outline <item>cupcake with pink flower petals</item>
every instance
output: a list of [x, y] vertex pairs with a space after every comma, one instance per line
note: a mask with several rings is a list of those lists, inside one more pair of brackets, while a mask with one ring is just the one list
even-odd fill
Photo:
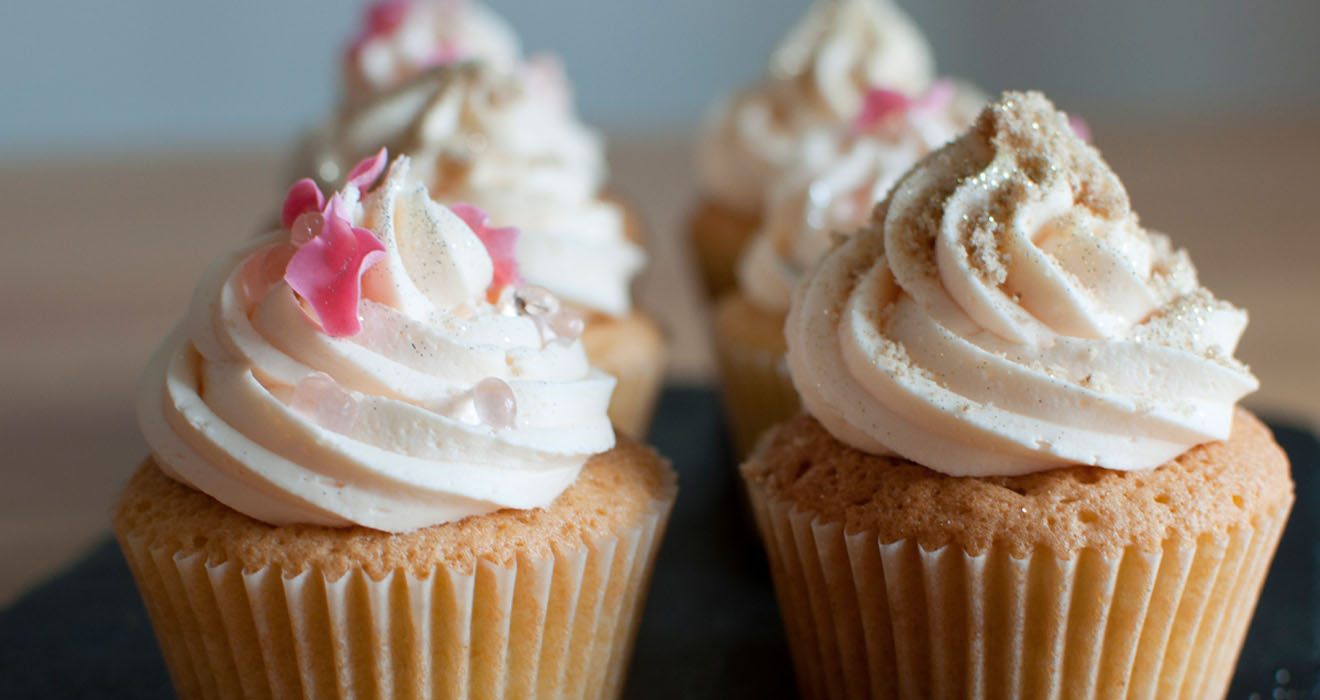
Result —
[[[524, 60], [511, 36], [502, 41], [480, 6], [452, 0], [416, 0], [377, 5], [348, 53], [344, 100], [334, 115], [309, 141], [299, 168], [329, 187], [342, 182], [347, 165], [384, 146], [413, 160], [412, 179], [426, 185], [438, 202], [474, 204], [487, 212], [493, 225], [519, 228], [518, 254], [527, 282], [544, 288], [563, 301], [565, 310], [581, 315], [588, 354], [592, 362], [620, 379], [610, 413], [616, 424], [631, 435], [643, 435], [662, 380], [666, 345], [655, 321], [634, 307], [630, 287], [647, 263], [639, 217], [606, 189], [607, 170], [601, 138], [576, 117], [569, 83], [557, 59], [545, 55]], [[374, 66], [373, 51], [389, 55], [388, 68]], [[407, 36], [433, 37], [448, 32], [450, 42], [413, 40]], [[474, 26], [466, 45], [459, 23]], [[448, 12], [467, 19], [443, 24]]]
[[616, 380], [588, 364], [579, 322], [542, 288], [526, 285], [517, 260], [518, 230], [496, 225], [475, 205], [443, 206], [412, 180], [409, 159], [400, 157], [387, 169], [383, 151], [348, 170], [344, 186], [327, 197], [312, 180], [301, 180], [288, 192], [279, 227], [212, 264], [197, 288], [188, 315], [154, 355], [139, 388], [138, 420], [153, 452], [131, 480], [113, 516], [116, 534], [137, 582], [180, 697], [618, 697], [660, 533], [675, 496], [675, 475], [655, 452], [615, 433], [606, 411]]
[[361, 24], [344, 57], [343, 76], [344, 99], [349, 103], [368, 100], [401, 84], [430, 68], [457, 61], [481, 61], [502, 72], [511, 72], [523, 57], [518, 36], [504, 19], [479, 0], [375, 0], [365, 10]]
[[1248, 315], [1202, 286], [1189, 255], [1166, 236], [1142, 226], [1118, 177], [1045, 96], [1036, 92], [1007, 92], [985, 108], [970, 129], [905, 172], [861, 230], [837, 242], [796, 288], [785, 326], [789, 368], [806, 410], [766, 433], [740, 469], [770, 566], [801, 695], [810, 698], [1224, 698], [1256, 602], [1295, 497], [1288, 460], [1265, 425], [1236, 404], [1259, 384], [1234, 354]]
[[[739, 456], [745, 455], [765, 429], [796, 414], [800, 404], [786, 369], [783, 326], [793, 288], [830, 245], [833, 237], [857, 229], [900, 176], [925, 155], [953, 139], [970, 125], [986, 99], [979, 90], [953, 78], [935, 78], [924, 40], [909, 20], [885, 0], [833, 0], [816, 5], [776, 54], [774, 62], [785, 74], [739, 97], [714, 122], [700, 154], [703, 173], [711, 193], [723, 193], [703, 207], [708, 213], [722, 201], [740, 201], [758, 213], [746, 230], [733, 234], [703, 225], [713, 220], [699, 213], [692, 242], [714, 300], [713, 338], [729, 429]], [[736, 249], [724, 248], [736, 239]]]
[[699, 275], [710, 298], [716, 299], [736, 286], [736, 260], [761, 225], [770, 190], [800, 159], [829, 154], [842, 129], [858, 116], [869, 93], [879, 88], [913, 100], [929, 90], [936, 78], [931, 50], [916, 24], [891, 0], [817, 0], [771, 55], [764, 78], [719, 103], [702, 133], [697, 150], [698, 198], [688, 224], [689, 240]]

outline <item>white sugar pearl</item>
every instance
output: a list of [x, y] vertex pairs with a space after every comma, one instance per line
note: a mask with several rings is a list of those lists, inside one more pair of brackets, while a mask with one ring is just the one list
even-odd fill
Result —
[[478, 418], [487, 425], [498, 430], [511, 428], [515, 426], [517, 410], [515, 397], [511, 388], [505, 381], [495, 377], [487, 377], [479, 382], [474, 389], [473, 401]]
[[552, 335], [554, 339], [569, 342], [575, 341], [581, 336], [585, 326], [583, 318], [576, 313], [566, 310], [561, 310], [545, 316], [545, 325]]
[[554, 295], [544, 288], [536, 285], [527, 285], [517, 289], [517, 299], [520, 310], [527, 314], [535, 317], [556, 312], [560, 307], [559, 301]]
[[314, 372], [301, 379], [295, 387], [291, 402], [292, 408], [322, 427], [338, 433], [346, 433], [351, 430], [357, 418], [358, 406], [353, 397], [324, 372]]
[[510, 286], [506, 286], [501, 290], [495, 305], [497, 312], [506, 316], [514, 316], [518, 314], [521, 302], [516, 293]]

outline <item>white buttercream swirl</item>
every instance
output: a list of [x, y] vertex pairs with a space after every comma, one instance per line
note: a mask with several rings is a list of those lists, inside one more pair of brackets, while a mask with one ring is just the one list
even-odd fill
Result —
[[772, 312], [787, 313], [793, 289], [809, 268], [830, 248], [832, 235], [852, 233], [866, 221], [874, 207], [905, 172], [922, 157], [958, 136], [968, 127], [986, 100], [975, 88], [955, 84], [950, 100], [932, 105], [915, 104], [861, 131], [846, 126], [846, 135], [815, 144], [827, 152], [806, 155], [796, 160], [783, 178], [771, 187], [761, 229], [740, 258], [737, 272], [740, 289], [756, 306]]
[[403, 8], [397, 26], [385, 33], [367, 33], [345, 58], [344, 99], [351, 102], [367, 99], [396, 86], [438, 63], [460, 60], [481, 60], [501, 72], [511, 72], [521, 59], [520, 41], [508, 23], [483, 3], [472, 0], [392, 0]]
[[872, 224], [830, 251], [795, 294], [786, 327], [789, 368], [806, 407], [836, 438], [867, 452], [893, 453], [950, 475], [1008, 475], [1080, 463], [1125, 470], [1154, 468], [1195, 445], [1228, 437], [1235, 402], [1258, 385], [1247, 369], [1232, 357], [1247, 316], [1199, 286], [1190, 259], [1163, 236], [1140, 228], [1120, 183], [1094, 150], [1073, 135], [1065, 118], [1040, 94], [1009, 93], [983, 113], [972, 131], [919, 163], [876, 210]]
[[415, 179], [426, 184], [439, 202], [470, 202], [488, 211], [494, 225], [519, 227], [518, 255], [524, 277], [576, 305], [612, 315], [625, 315], [631, 307], [629, 284], [646, 264], [645, 250], [627, 239], [623, 208], [601, 195], [606, 170], [600, 137], [581, 123], [574, 114], [566, 81], [556, 61], [544, 59], [528, 63], [510, 75], [478, 63], [460, 63], [433, 69], [366, 104], [348, 108], [314, 141], [314, 168], [322, 182], [336, 182], [354, 162], [383, 146], [413, 158]]
[[927, 89], [935, 77], [930, 49], [914, 22], [889, 0], [817, 0], [799, 25], [785, 39], [772, 56], [769, 77], [720, 106], [707, 126], [697, 155], [703, 188], [714, 198], [742, 211], [758, 213], [770, 184], [779, 178], [789, 164], [803, 157], [804, 146], [811, 153], [810, 142], [836, 139], [839, 126], [848, 123], [858, 112], [869, 89], [884, 87], [914, 97]]
[[[407, 159], [399, 159], [391, 169], [388, 180], [359, 203], [355, 187], [346, 189], [348, 219], [378, 235], [386, 249], [384, 258], [365, 273], [360, 307], [362, 332], [345, 338], [326, 334], [283, 280], [256, 294], [245, 284], [245, 263], [289, 239], [289, 231], [275, 231], [214, 263], [198, 286], [187, 318], [154, 355], [139, 389], [139, 422], [162, 470], [250, 516], [274, 524], [360, 525], [387, 531], [405, 531], [501, 509], [544, 507], [572, 483], [589, 456], [612, 448], [615, 437], [606, 411], [615, 380], [588, 365], [581, 341], [544, 340], [536, 321], [505, 304], [493, 305], [484, 300], [494, 267], [481, 241], [455, 214], [432, 200], [423, 187], [406, 184]], [[501, 380], [511, 389], [517, 411], [512, 426], [483, 423], [478, 385], [489, 378]], [[318, 392], [306, 407], [308, 384]], [[337, 402], [347, 402], [349, 410], [335, 414]]]

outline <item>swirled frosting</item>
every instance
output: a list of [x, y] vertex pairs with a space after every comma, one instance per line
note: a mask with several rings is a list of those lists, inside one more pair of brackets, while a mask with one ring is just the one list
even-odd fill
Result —
[[[704, 190], [712, 197], [744, 212], [759, 212], [769, 185], [780, 177], [789, 164], [803, 157], [804, 144], [836, 138], [839, 126], [850, 121], [861, 107], [867, 91], [881, 87], [914, 96], [926, 90], [933, 81], [934, 69], [929, 47], [913, 22], [889, 0], [818, 0], [772, 55], [768, 78], [721, 105], [707, 126], [698, 151], [698, 165]], [[807, 146], [808, 155], [823, 148]]]
[[1232, 356], [1247, 316], [1201, 287], [1187, 254], [1139, 224], [1121, 184], [1096, 152], [1073, 134], [1065, 117], [1038, 93], [1008, 93], [984, 111], [971, 131], [917, 164], [876, 210], [871, 224], [829, 252], [795, 294], [785, 330], [790, 372], [808, 410], [838, 439], [864, 451], [897, 455], [950, 475], [1012, 475], [1079, 463], [1127, 471], [1154, 468], [1197, 444], [1228, 437], [1236, 401], [1257, 386], [1255, 378]]
[[362, 278], [359, 332], [341, 337], [329, 335], [279, 272], [267, 284], [253, 284], [251, 275], [280, 262], [276, 251], [296, 240], [288, 228], [275, 231], [216, 261], [198, 285], [187, 317], [154, 355], [139, 387], [138, 420], [161, 469], [253, 518], [274, 524], [360, 525], [387, 531], [405, 531], [501, 509], [545, 506], [573, 482], [589, 456], [612, 448], [614, 436], [606, 410], [615, 379], [589, 367], [580, 339], [547, 337], [542, 323], [510, 302], [508, 290], [497, 305], [487, 301], [496, 268], [482, 241], [455, 213], [433, 201], [423, 187], [407, 183], [408, 159], [394, 163], [386, 181], [362, 199], [351, 184], [343, 192], [341, 214], [379, 239], [384, 253]]
[[367, 103], [347, 106], [315, 142], [312, 167], [323, 182], [338, 182], [351, 163], [382, 146], [413, 157], [413, 177], [428, 186], [433, 196], [442, 203], [469, 202], [487, 210], [495, 224], [519, 227], [518, 257], [525, 277], [575, 305], [613, 315], [625, 315], [631, 307], [629, 284], [646, 264], [643, 248], [627, 240], [624, 211], [600, 193], [606, 172], [600, 138], [575, 117], [566, 80], [556, 61], [544, 58], [526, 64], [509, 74], [482, 63], [465, 62], [434, 68]]
[[377, 0], [368, 7], [358, 35], [346, 53], [344, 67], [344, 99], [350, 103], [367, 99], [407, 81], [418, 73], [434, 66], [460, 60], [480, 60], [503, 72], [511, 72], [522, 58], [518, 38], [506, 21], [478, 0]]
[[770, 190], [760, 231], [742, 254], [737, 271], [740, 289], [755, 305], [770, 312], [787, 313], [795, 284], [830, 247], [832, 234], [849, 234], [865, 222], [872, 210], [901, 176], [924, 155], [957, 137], [970, 125], [986, 100], [975, 88], [940, 80], [937, 99], [915, 101], [860, 129], [846, 126], [846, 136], [813, 144], [827, 151], [800, 157]]

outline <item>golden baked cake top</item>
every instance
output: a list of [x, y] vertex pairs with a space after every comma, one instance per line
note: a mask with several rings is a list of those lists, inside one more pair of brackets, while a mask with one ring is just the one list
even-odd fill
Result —
[[654, 450], [622, 437], [615, 449], [590, 459], [574, 483], [546, 508], [506, 510], [398, 534], [361, 527], [340, 528], [301, 524], [276, 527], [243, 515], [205, 494], [167, 478], [150, 459], [135, 474], [114, 512], [115, 530], [144, 538], [145, 545], [170, 551], [201, 551], [212, 565], [237, 559], [253, 570], [275, 565], [287, 576], [310, 569], [321, 571], [333, 580], [352, 568], [362, 567], [375, 580], [399, 569], [424, 577], [439, 564], [454, 571], [471, 572], [477, 559], [508, 567], [521, 556], [542, 560], [555, 552], [574, 551], [599, 538], [638, 522], [639, 517], [658, 502], [670, 499], [676, 486], [674, 476]]
[[1293, 501], [1287, 458], [1265, 425], [1245, 410], [1237, 409], [1231, 438], [1198, 446], [1154, 470], [1124, 472], [1082, 465], [1010, 477], [951, 477], [900, 458], [862, 453], [835, 439], [814, 419], [803, 413], [768, 436], [743, 472], [750, 481], [804, 514], [845, 525], [846, 532], [875, 532], [882, 544], [912, 537], [928, 552], [952, 544], [973, 555], [1004, 546], [1015, 556], [1026, 556], [1039, 546], [1065, 558], [1084, 548], [1112, 555], [1129, 546], [1153, 552], [1168, 538], [1221, 534], [1246, 519], [1276, 515]]

